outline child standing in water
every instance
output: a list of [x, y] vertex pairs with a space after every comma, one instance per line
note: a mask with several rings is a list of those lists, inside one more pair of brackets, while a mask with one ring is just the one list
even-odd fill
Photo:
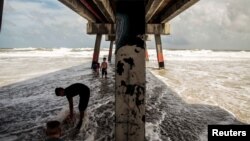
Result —
[[94, 62], [92, 68], [94, 72], [94, 74], [96, 77], [99, 76], [100, 63], [98, 62]]
[[107, 69], [108, 65], [106, 61], [106, 59], [104, 56], [103, 61], [101, 64], [101, 67], [100, 68], [102, 72], [102, 79], [105, 74], [105, 78], [107, 78]]

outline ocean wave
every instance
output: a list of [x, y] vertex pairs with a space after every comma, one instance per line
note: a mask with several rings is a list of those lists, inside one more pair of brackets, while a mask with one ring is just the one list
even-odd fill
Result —
[[[164, 59], [167, 60], [176, 60], [197, 61], [241, 61], [239, 60], [245, 61], [250, 59], [250, 52], [246, 51], [225, 51], [203, 50], [174, 50], [164, 49], [163, 51]], [[58, 47], [50, 48], [41, 48], [28, 47], [26, 48], [0, 48], [0, 55], [5, 57], [18, 56], [50, 56], [50, 57], [70, 55], [71, 56], [76, 56], [80, 55], [82, 57], [87, 55], [87, 57], [91, 57], [93, 54], [94, 48], [89, 47], [75, 48]], [[157, 54], [155, 49], [148, 49], [149, 59], [152, 60], [157, 60]], [[100, 48], [100, 56], [108, 55], [109, 48]]]
[[0, 48], [0, 52], [19, 52], [34, 51], [53, 51], [53, 48], [37, 48], [30, 47], [26, 48]]
[[17, 52], [21, 51], [19, 52], [28, 51], [65, 51], [72, 52], [87, 51], [93, 51], [94, 48], [68, 48], [64, 47], [54, 48], [40, 48], [42, 47], [36, 48], [32, 47], [28, 47], [26, 48], [0, 48], [0, 52]]

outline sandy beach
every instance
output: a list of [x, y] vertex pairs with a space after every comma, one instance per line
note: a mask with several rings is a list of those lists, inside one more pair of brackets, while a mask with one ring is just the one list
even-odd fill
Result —
[[[43, 128], [46, 122], [46, 121], [54, 119], [61, 111], [68, 107], [66, 99], [55, 97], [53, 88], [57, 86], [66, 86], [76, 82], [81, 82], [88, 85], [91, 90], [91, 96], [87, 112], [88, 116], [88, 123], [84, 123], [85, 128], [75, 137], [72, 139], [74, 140], [114, 140], [114, 80], [113, 76], [114, 72], [109, 73], [112, 76], [107, 79], [97, 78], [94, 77], [90, 69], [84, 67], [84, 65], [80, 65], [36, 78], [19, 83], [1, 88], [1, 94], [6, 93], [7, 90], [12, 95], [0, 95], [3, 97], [12, 99], [15, 94], [15, 98], [19, 98], [19, 101], [13, 101], [15, 104], [8, 105], [7, 103], [0, 107], [6, 107], [0, 111], [5, 113], [3, 118], [1, 115], [1, 135], [11, 135], [10, 140], [39, 140], [44, 137]], [[204, 105], [192, 104], [187, 104], [162, 82], [155, 77], [147, 70], [147, 97], [146, 136], [147, 140], [166, 140], [170, 139], [175, 140], [182, 140], [186, 139], [191, 140], [198, 140], [206, 137], [206, 124], [220, 124], [239, 123], [234, 117], [227, 112], [217, 107]], [[4, 131], [4, 126], [12, 126]], [[71, 140], [72, 138], [65, 137], [65, 140]], [[77, 103], [77, 99], [73, 100]]]
[[[17, 72], [23, 72], [22, 74], [27, 79], [18, 79], [16, 83], [9, 82], [1, 86], [0, 91], [0, 112], [4, 114], [0, 114], [0, 140], [11, 141], [23, 140], [27, 141], [44, 140], [45, 136], [44, 132], [44, 128], [47, 121], [57, 119], [59, 115], [69, 108], [66, 98], [55, 97], [54, 90], [57, 86], [65, 87], [77, 82], [83, 83], [90, 87], [91, 91], [91, 95], [83, 125], [79, 133], [75, 137], [67, 136], [63, 136], [65, 141], [76, 140], [85, 140], [90, 141], [97, 140], [114, 140], [114, 118], [114, 64], [111, 62], [108, 72], [108, 79], [104, 79], [94, 76], [90, 68], [90, 62], [89, 57], [70, 57], [64, 54], [63, 56], [57, 58], [45, 57], [40, 58], [34, 57], [23, 57], [23, 59], [31, 60], [33, 58], [34, 67], [28, 73], [26, 68], [13, 70], [13, 76]], [[172, 84], [167, 85], [164, 79], [159, 78], [156, 73], [157, 67], [151, 66], [146, 71], [147, 88], [146, 95], [146, 140], [151, 141], [160, 140], [164, 141], [171, 140], [177, 141], [181, 140], [196, 141], [207, 141], [207, 125], [212, 124], [246, 124], [241, 122], [226, 110], [219, 107], [206, 104], [187, 102], [185, 98], [181, 97], [176, 88]], [[74, 98], [75, 110], [77, 112], [78, 97]], [[29, 73], [40, 74], [35, 76], [30, 77]], [[68, 131], [64, 129], [64, 135], [66, 135]], [[59, 63], [64, 57], [64, 62]], [[48, 62], [40, 64], [36, 62]], [[4, 59], [15, 59], [11, 57], [7, 58]], [[14, 67], [11, 64], [7, 67]], [[82, 63], [82, 59], [87, 62]], [[2, 57], [2, 63], [4, 62]]]

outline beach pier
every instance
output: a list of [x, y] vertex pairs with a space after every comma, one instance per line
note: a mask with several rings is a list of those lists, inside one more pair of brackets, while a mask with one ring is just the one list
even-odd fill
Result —
[[161, 37], [161, 35], [170, 35], [170, 24], [168, 23], [160, 23], [158, 24], [146, 24], [146, 28], [147, 34], [149, 34], [154, 35], [155, 39], [156, 47], [157, 56], [158, 64], [159, 69], [164, 69], [164, 60], [163, 56], [164, 56], [162, 48]]
[[[87, 25], [87, 34], [94, 35], [96, 35], [96, 38], [95, 45], [93, 54], [92, 65], [95, 61], [96, 63], [99, 59], [100, 47], [102, 35], [106, 35], [106, 41], [111, 41], [110, 46], [112, 45], [113, 47], [113, 42], [115, 39], [114, 35], [113, 37], [112, 35], [113, 35], [115, 31], [114, 28], [114, 24], [110, 24], [96, 23], [88, 22]], [[111, 52], [112, 54], [112, 49]]]
[[[157, 56], [159, 68], [164, 68], [164, 62], [161, 39], [161, 35], [170, 35], [170, 26], [169, 21], [187, 9], [199, 0], [58, 0], [87, 20], [87, 34], [96, 35], [95, 49], [93, 55], [93, 61], [98, 61], [100, 49], [101, 35], [115, 35], [116, 50], [115, 61], [115, 68], [116, 72], [115, 77], [115, 120], [116, 124], [115, 129], [115, 140], [120, 141], [130, 141], [134, 140], [139, 141], [145, 141], [145, 97], [146, 89], [145, 84], [146, 80], [145, 65], [145, 58], [146, 54], [145, 47], [145, 42], [144, 38], [145, 34], [151, 34], [155, 36]], [[110, 44], [110, 51], [112, 50], [111, 45], [112, 41]]]

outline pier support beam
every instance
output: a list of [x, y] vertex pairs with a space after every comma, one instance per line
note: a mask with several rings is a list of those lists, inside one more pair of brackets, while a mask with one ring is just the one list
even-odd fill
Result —
[[164, 69], [164, 60], [163, 53], [162, 49], [161, 36], [160, 34], [155, 34], [155, 40], [156, 46], [157, 56], [159, 67], [159, 69]]
[[146, 41], [145, 44], [145, 57], [146, 61], [149, 61], [148, 49], [147, 48]]
[[113, 45], [113, 41], [110, 41], [110, 45], [108, 58], [108, 62], [111, 62], [112, 54]]
[[145, 50], [143, 37], [145, 33], [145, 11], [144, 0], [116, 0], [116, 54], [116, 58], [115, 65], [116, 69], [115, 80], [115, 123], [116, 121], [115, 130], [115, 141], [145, 141], [145, 90], [146, 92], [145, 83]]
[[98, 34], [96, 35], [95, 48], [94, 49], [92, 62], [91, 69], [93, 67], [93, 63], [96, 62], [98, 62], [99, 58], [100, 48], [102, 36], [102, 34]]
[[3, 12], [4, 0], [2, 0], [0, 3], [0, 32], [1, 30], [2, 22]]
[[78, 0], [58, 0], [61, 2], [65, 5], [72, 9], [74, 11], [78, 14], [86, 19], [91, 22], [95, 22], [97, 21], [95, 17], [82, 3]]

